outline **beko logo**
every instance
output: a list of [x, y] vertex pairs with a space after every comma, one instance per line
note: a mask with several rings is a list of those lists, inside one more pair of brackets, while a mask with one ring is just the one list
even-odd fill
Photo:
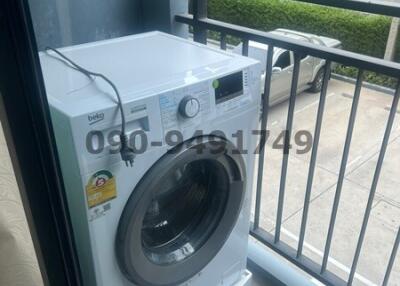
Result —
[[92, 125], [101, 121], [104, 119], [104, 113], [95, 113], [97, 114], [88, 115], [89, 126], [90, 125]]

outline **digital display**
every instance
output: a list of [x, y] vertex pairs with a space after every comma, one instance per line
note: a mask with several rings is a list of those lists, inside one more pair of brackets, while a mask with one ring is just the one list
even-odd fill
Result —
[[241, 71], [221, 78], [216, 80], [213, 82], [213, 86], [215, 90], [215, 96], [216, 102], [217, 104], [236, 97], [242, 95], [243, 93], [243, 72]]

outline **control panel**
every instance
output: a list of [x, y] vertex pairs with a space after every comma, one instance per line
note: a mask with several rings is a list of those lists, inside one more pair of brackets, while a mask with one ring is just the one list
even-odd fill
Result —
[[224, 116], [228, 113], [237, 111], [251, 103], [251, 97], [249, 91], [247, 76], [248, 76], [248, 70], [236, 72], [228, 75], [208, 80], [179, 89], [167, 92], [159, 96], [162, 123], [165, 134], [170, 131], [178, 130], [183, 131], [192, 127], [200, 124], [207, 120], [212, 120], [212, 117]]
[[226, 101], [242, 95], [244, 94], [244, 90], [243, 73], [242, 71], [213, 80], [213, 87], [215, 91], [215, 100], [217, 104], [219, 104]]
[[210, 90], [209, 81], [195, 84], [181, 89], [170, 91], [159, 96], [160, 107], [163, 127], [165, 132], [173, 130], [181, 130], [200, 123], [202, 119], [208, 117], [212, 111], [212, 99], [210, 96]]

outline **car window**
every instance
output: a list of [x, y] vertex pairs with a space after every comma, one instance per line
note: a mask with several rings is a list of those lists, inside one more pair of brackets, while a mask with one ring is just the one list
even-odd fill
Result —
[[286, 51], [280, 55], [277, 60], [274, 66], [275, 67], [281, 67], [279, 68], [284, 69], [290, 66], [291, 65], [290, 56], [290, 52], [288, 51]]

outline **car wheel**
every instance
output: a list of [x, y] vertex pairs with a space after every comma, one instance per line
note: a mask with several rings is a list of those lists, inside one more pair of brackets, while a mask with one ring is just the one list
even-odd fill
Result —
[[317, 93], [315, 92], [320, 92], [322, 88], [323, 80], [324, 76], [324, 72], [325, 68], [323, 66], [318, 72], [313, 81], [309, 90], [312, 92]]

